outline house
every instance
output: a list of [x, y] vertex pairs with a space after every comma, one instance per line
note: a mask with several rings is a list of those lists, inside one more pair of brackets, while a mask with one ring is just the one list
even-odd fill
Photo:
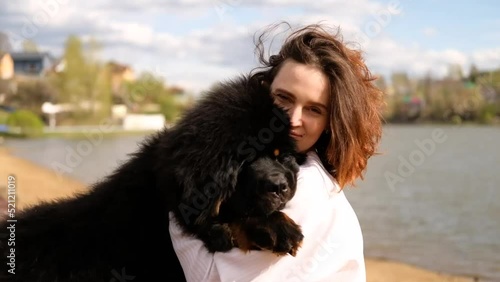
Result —
[[13, 60], [10, 54], [8, 53], [4, 53], [0, 52], [0, 80], [7, 80], [12, 78], [14, 74], [14, 65]]
[[54, 58], [47, 52], [32, 52], [34, 53], [26, 52], [20, 53], [12, 53], [11, 56], [14, 63], [14, 72], [16, 75], [29, 76], [43, 76], [52, 66], [54, 62]]
[[12, 79], [14, 75], [14, 67], [12, 58], [9, 53], [0, 52], [0, 105], [3, 103], [9, 93], [16, 91], [16, 84]]
[[132, 68], [130, 66], [124, 65], [112, 61], [108, 63], [108, 67], [110, 68], [111, 74], [111, 85], [113, 93], [119, 93], [122, 86], [124, 82], [131, 81], [135, 80], [135, 75]]

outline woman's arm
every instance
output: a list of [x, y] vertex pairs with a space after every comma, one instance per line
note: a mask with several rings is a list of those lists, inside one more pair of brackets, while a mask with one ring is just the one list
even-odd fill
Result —
[[184, 233], [175, 220], [173, 213], [170, 213], [169, 230], [174, 249], [181, 265], [184, 271], [184, 274], [187, 282], [194, 281], [200, 282], [201, 281], [221, 281], [216, 267], [214, 262], [214, 258], [213, 254], [208, 252], [202, 241], [194, 237]]

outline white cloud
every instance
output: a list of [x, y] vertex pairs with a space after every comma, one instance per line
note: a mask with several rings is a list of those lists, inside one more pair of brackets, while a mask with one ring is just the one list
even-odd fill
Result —
[[428, 28], [424, 28], [421, 32], [426, 36], [429, 37], [433, 37], [437, 35], [438, 33], [437, 29], [432, 27], [426, 27]]
[[471, 64], [475, 64], [481, 69], [490, 69], [500, 67], [500, 48], [483, 49], [468, 53], [453, 49], [437, 50], [425, 49], [417, 45], [408, 46], [398, 43], [394, 39], [387, 37], [375, 38], [366, 50], [367, 63], [375, 72], [388, 76], [393, 72], [398, 71], [405, 71], [412, 76], [417, 77], [423, 77], [429, 73], [436, 77], [442, 77], [446, 76], [450, 65], [457, 64], [461, 66], [464, 71], [468, 70]]
[[153, 39], [155, 35], [154, 36], [154, 31], [150, 26], [135, 22], [127, 22], [105, 21], [99, 21], [99, 26], [105, 29], [109, 29], [111, 30], [109, 34], [106, 39], [106, 41], [114, 41], [132, 44], [132, 45], [145, 46], [150, 45], [154, 43]]
[[500, 68], [500, 48], [492, 48], [490, 49], [482, 49], [474, 51], [471, 56], [472, 60], [478, 67], [487, 69]]

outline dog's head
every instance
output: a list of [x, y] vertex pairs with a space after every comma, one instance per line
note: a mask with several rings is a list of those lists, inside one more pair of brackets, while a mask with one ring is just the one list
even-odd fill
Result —
[[260, 156], [250, 163], [243, 167], [239, 175], [237, 185], [234, 193], [222, 205], [222, 209], [228, 209], [241, 216], [265, 216], [284, 208], [286, 203], [291, 200], [295, 194], [297, 187], [297, 174], [299, 170], [299, 164], [303, 162], [303, 157], [292, 152], [284, 152], [272, 155]]
[[292, 155], [274, 158], [270, 157], [266, 157], [258, 159], [250, 165], [242, 175], [240, 184], [247, 195], [247, 201], [254, 213], [260, 215], [266, 215], [278, 210], [283, 209], [286, 203], [296, 194], [297, 175], [299, 168], [297, 161]]
[[297, 187], [297, 176], [300, 164], [304, 163], [307, 156], [303, 153], [298, 153], [294, 139], [289, 135], [290, 129], [290, 121], [285, 109], [275, 105], [269, 93], [269, 89], [259, 84], [251, 91], [253, 110], [247, 113], [251, 118], [249, 129], [250, 134], [246, 138], [237, 148], [238, 159], [243, 160], [238, 175], [235, 189], [229, 198], [224, 199], [221, 203], [221, 208], [242, 216], [256, 216], [267, 215], [284, 208], [286, 203], [294, 197]]
[[[178, 202], [182, 202], [184, 206], [197, 207], [184, 213], [196, 216], [196, 220], [201, 222], [208, 217], [220, 217], [249, 214], [268, 214], [281, 208], [295, 195], [298, 166], [301, 162], [297, 157], [295, 142], [289, 135], [290, 129], [290, 120], [285, 110], [275, 105], [268, 88], [257, 79], [243, 78], [221, 84], [208, 92], [165, 136], [160, 147], [169, 154], [163, 154], [162, 164], [173, 164], [158, 174], [163, 178], [173, 173], [175, 180], [180, 188], [172, 198], [172, 206], [179, 207]], [[207, 198], [207, 204], [202, 209], [192, 202], [201, 197]]]

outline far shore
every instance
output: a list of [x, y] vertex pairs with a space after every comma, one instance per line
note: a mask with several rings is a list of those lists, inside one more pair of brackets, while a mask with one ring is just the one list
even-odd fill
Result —
[[[51, 201], [59, 198], [70, 197], [86, 190], [86, 186], [82, 183], [74, 179], [57, 175], [57, 173], [49, 169], [37, 165], [29, 161], [14, 156], [10, 154], [8, 149], [0, 145], [0, 188], [1, 196], [6, 197], [6, 187], [9, 175], [15, 177], [16, 191], [16, 208], [18, 211], [43, 201]], [[471, 277], [464, 277], [434, 272], [414, 266], [398, 262], [376, 259], [366, 258], [367, 282], [466, 282], [479, 281]]]

